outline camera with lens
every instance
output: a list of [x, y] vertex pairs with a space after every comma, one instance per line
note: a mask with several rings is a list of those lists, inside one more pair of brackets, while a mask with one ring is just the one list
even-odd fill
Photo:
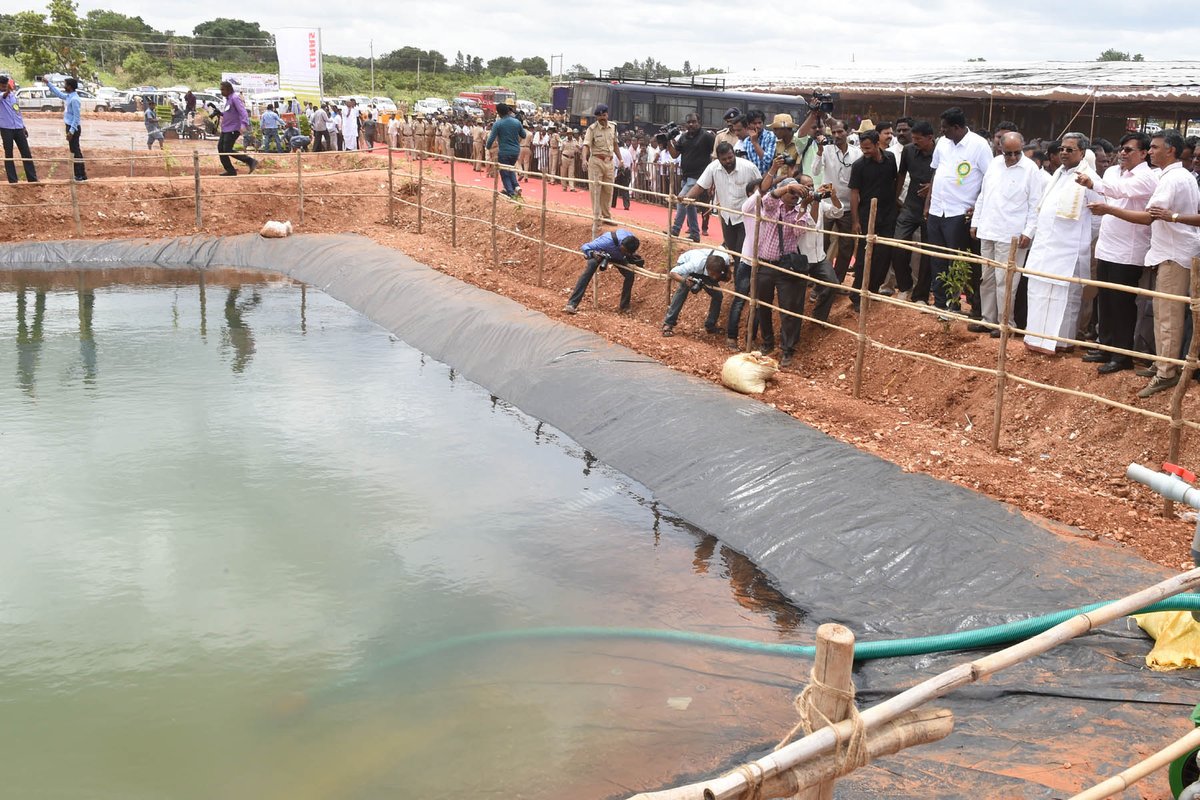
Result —
[[694, 294], [699, 292], [708, 284], [710, 280], [707, 276], [697, 275], [692, 275], [688, 277], [689, 291]]
[[659, 132], [655, 135], [655, 140], [660, 148], [666, 148], [669, 141], [674, 139], [679, 133], [681, 129], [677, 122], [672, 121], [661, 128]]
[[817, 188], [812, 191], [812, 198], [819, 200], [826, 199], [832, 196], [832, 190]]
[[832, 114], [834, 110], [834, 104], [839, 98], [838, 93], [826, 93], [814, 92], [808, 106], [810, 111], [815, 111], [826, 114]]
[[735, 148], [734, 153], [736, 158], [746, 158], [747, 152], [744, 148]]
[[797, 163], [796, 157], [787, 154], [783, 154], [782, 157], [784, 164], [789, 167], [794, 167]]

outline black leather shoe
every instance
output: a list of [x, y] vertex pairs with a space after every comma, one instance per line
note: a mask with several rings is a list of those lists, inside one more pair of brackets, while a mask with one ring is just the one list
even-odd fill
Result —
[[989, 333], [992, 329], [982, 324], [972, 322], [967, 325], [967, 331], [974, 333]]
[[1086, 363], [1092, 363], [1105, 364], [1111, 361], [1109, 354], [1099, 350], [1088, 350], [1082, 358], [1082, 361]]
[[1133, 370], [1133, 364], [1131, 360], [1123, 359], [1114, 359], [1106, 362], [1098, 367], [1098, 374], [1109, 374], [1125, 370]]

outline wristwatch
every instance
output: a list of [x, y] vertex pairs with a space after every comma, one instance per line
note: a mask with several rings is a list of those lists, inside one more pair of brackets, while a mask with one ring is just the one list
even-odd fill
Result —
[[1177, 222], [1179, 217], [1179, 212], [1176, 212], [1172, 213], [1171, 218], [1172, 222]]

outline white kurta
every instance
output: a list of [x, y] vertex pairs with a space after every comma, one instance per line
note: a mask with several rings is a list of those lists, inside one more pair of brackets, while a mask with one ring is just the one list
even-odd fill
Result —
[[[1061, 166], [1048, 184], [1039, 206], [1036, 228], [1031, 249], [1025, 266], [1029, 270], [1067, 277], [1089, 277], [1092, 234], [1092, 214], [1086, 204], [1100, 199], [1096, 193], [1077, 184], [1075, 178], [1080, 171], [1085, 171], [1096, 179], [1095, 173], [1082, 164], [1069, 170]], [[1069, 346], [1045, 337], [1073, 338], [1082, 298], [1082, 285], [1048, 278], [1028, 276], [1028, 308], [1025, 343], [1030, 348], [1050, 354]]]
[[354, 150], [358, 149], [358, 113], [357, 109], [343, 111], [342, 121], [342, 133], [346, 150]]

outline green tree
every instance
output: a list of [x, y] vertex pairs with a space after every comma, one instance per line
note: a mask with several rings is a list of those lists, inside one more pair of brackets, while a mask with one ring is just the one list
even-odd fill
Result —
[[516, 66], [527, 74], [540, 77], [549, 75], [549, 67], [545, 59], [539, 56], [535, 56], [521, 59]]
[[128, 78], [135, 84], [144, 84], [162, 71], [162, 65], [144, 51], [139, 49], [132, 52], [122, 61], [122, 68]]
[[470, 74], [475, 75], [481, 75], [484, 71], [484, 65], [481, 57], [476, 56], [471, 59], [470, 70]]
[[28, 79], [58, 69], [56, 52], [50, 47], [48, 37], [50, 30], [44, 15], [34, 11], [22, 11], [15, 15], [14, 20], [19, 36], [19, 48], [15, 58], [20, 63]]
[[93, 10], [88, 12], [82, 23], [85, 40], [84, 44], [90, 59], [98, 62], [102, 68], [108, 63], [120, 63], [134, 50], [143, 49], [143, 43], [160, 39], [163, 35], [146, 23], [140, 16], [134, 17], [108, 10]]
[[462, 50], [457, 51], [454, 64], [452, 70], [458, 73], [463, 73], [467, 71], [468, 63], [468, 59], [464, 57]]
[[1106, 61], [1139, 62], [1145, 61], [1143, 55], [1139, 53], [1131, 55], [1129, 53], [1110, 48], [1101, 53], [1096, 60], [1102, 62]]
[[10, 14], [0, 14], [0, 55], [11, 57], [15, 55], [20, 48], [20, 37], [16, 15]]
[[493, 74], [501, 76], [506, 75], [517, 68], [517, 63], [514, 58], [507, 56], [504, 56], [491, 59], [487, 62], [487, 71]]
[[87, 64], [86, 54], [83, 48], [83, 26], [77, 14], [77, 4], [69, 0], [50, 0], [48, 7], [49, 13], [48, 34], [50, 38], [50, 47], [55, 52], [56, 68], [68, 74], [77, 76], [84, 74]]

